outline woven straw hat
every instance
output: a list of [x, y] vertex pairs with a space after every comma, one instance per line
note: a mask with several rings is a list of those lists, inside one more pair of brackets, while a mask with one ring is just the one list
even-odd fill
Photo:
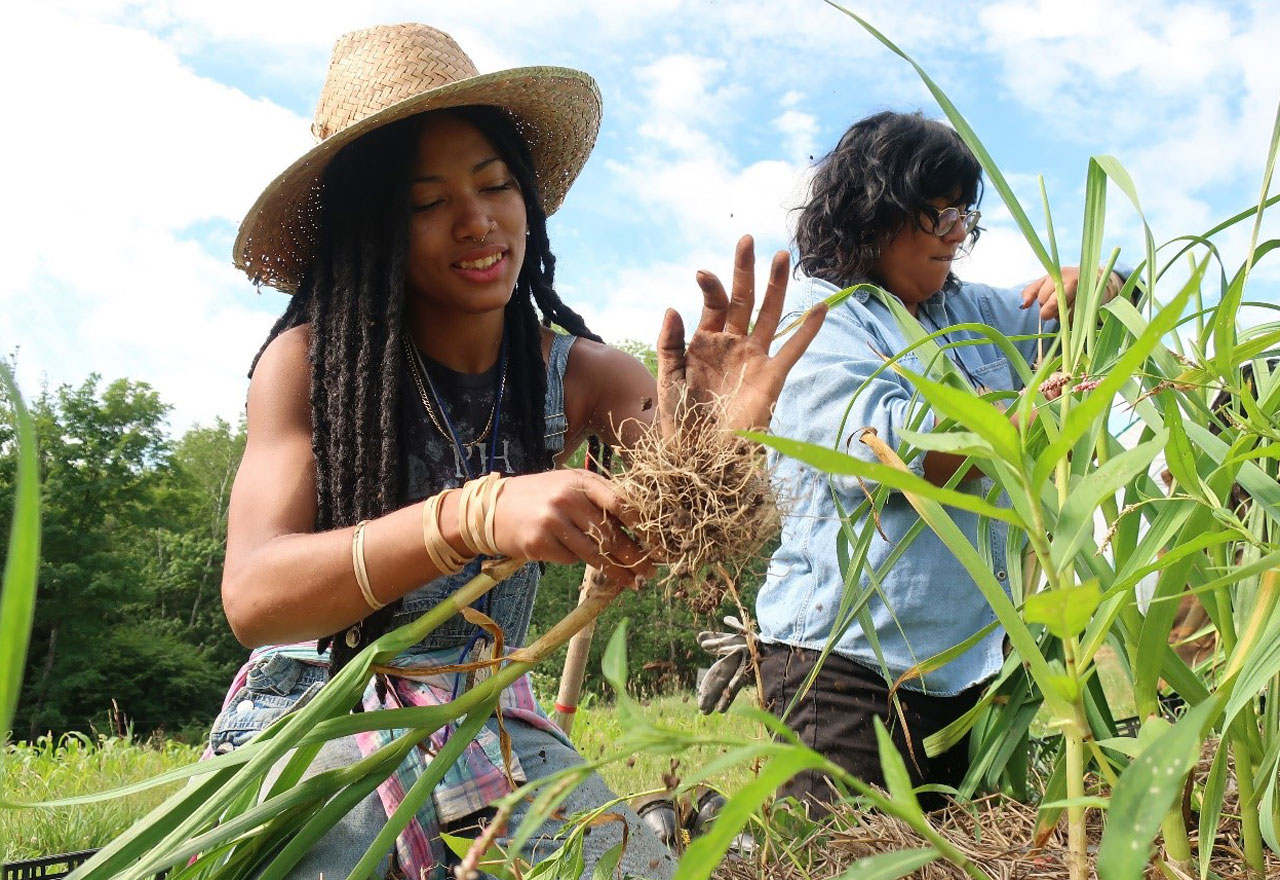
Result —
[[527, 67], [480, 75], [472, 62], [448, 34], [418, 23], [375, 27], [346, 34], [337, 41], [311, 127], [319, 143], [269, 184], [241, 223], [233, 253], [234, 261], [252, 280], [290, 293], [295, 291], [314, 251], [324, 171], [341, 149], [363, 135], [402, 118], [427, 111], [476, 104], [506, 108], [529, 145], [546, 214], [556, 211], [587, 159], [597, 135], [602, 109], [600, 94], [593, 79], [580, 71], [554, 67]]

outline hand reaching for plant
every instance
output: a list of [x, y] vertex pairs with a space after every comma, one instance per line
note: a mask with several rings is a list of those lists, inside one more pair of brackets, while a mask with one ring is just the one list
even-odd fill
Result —
[[752, 328], [751, 320], [755, 299], [755, 257], [752, 237], [744, 235], [737, 244], [731, 295], [727, 296], [717, 276], [701, 270], [696, 276], [705, 301], [699, 324], [686, 349], [682, 319], [674, 309], [667, 310], [658, 341], [658, 422], [663, 436], [670, 436], [676, 430], [677, 414], [683, 406], [726, 398], [723, 419], [726, 427], [737, 429], [766, 427], [786, 376], [818, 332], [826, 313], [825, 304], [814, 307], [794, 334], [772, 358], [768, 353], [783, 311], [789, 261], [786, 251], [774, 255], [762, 304]]
[[[1026, 309], [1038, 304], [1041, 318], [1046, 321], [1060, 317], [1057, 291], [1052, 277], [1046, 275], [1028, 285], [1022, 292], [1021, 308]], [[1063, 267], [1062, 271], [1063, 290], [1068, 309], [1073, 305], [1079, 287], [1080, 271], [1078, 267]], [[1113, 272], [1108, 280], [1103, 302], [1111, 301], [1119, 292], [1124, 281], [1120, 276]]]

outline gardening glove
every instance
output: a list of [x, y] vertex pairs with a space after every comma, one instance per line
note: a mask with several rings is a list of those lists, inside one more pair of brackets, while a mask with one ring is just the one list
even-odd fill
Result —
[[698, 688], [698, 708], [704, 714], [727, 711], [737, 694], [748, 680], [752, 671], [745, 627], [735, 616], [726, 616], [723, 621], [732, 632], [700, 632], [697, 637], [698, 644], [706, 651], [719, 657], [708, 670]]

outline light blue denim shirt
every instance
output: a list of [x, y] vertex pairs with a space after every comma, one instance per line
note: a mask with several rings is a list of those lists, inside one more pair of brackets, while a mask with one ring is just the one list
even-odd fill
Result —
[[[831, 311], [815, 340], [789, 375], [776, 407], [770, 430], [777, 435], [835, 448], [874, 462], [872, 450], [856, 440], [858, 429], [871, 425], [891, 447], [899, 448], [914, 409], [924, 406], [906, 379], [886, 369], [857, 396], [846, 420], [845, 411], [858, 388], [890, 357], [909, 346], [891, 312], [877, 297], [861, 291]], [[776, 477], [787, 505], [780, 547], [774, 554], [757, 600], [758, 621], [765, 641], [821, 650], [833, 630], [844, 581], [837, 556], [838, 514], [832, 497], [833, 489], [845, 511], [853, 511], [867, 497], [856, 478], [830, 476], [790, 458], [775, 459]], [[914, 665], [960, 643], [996, 619], [967, 571], [930, 528], [925, 527], [881, 582], [886, 603], [873, 596], [867, 609], [889, 673], [894, 679]], [[956, 293], [939, 292], [919, 306], [918, 317], [928, 333], [960, 323], [984, 323], [1009, 336], [1057, 331], [1056, 321], [1040, 325], [1037, 308], [1020, 309], [1020, 288], [1002, 290], [965, 282]], [[953, 695], [996, 674], [1002, 663], [1003, 630], [998, 628], [965, 653], [925, 676], [904, 681], [903, 686], [937, 695]], [[949, 340], [983, 339], [985, 343], [949, 349], [971, 381], [991, 390], [1019, 390], [1022, 382], [1002, 352], [976, 333], [953, 331]], [[918, 518], [902, 494], [895, 491], [884, 505], [866, 563], [876, 571]], [[856, 621], [833, 647], [836, 653], [875, 669], [881, 668], [870, 640]], [[985, 537], [994, 576], [1008, 589], [1006, 554], [1007, 526], [988, 520]], [[789, 301], [805, 309], [839, 290], [825, 281], [804, 278], [792, 285]], [[972, 543], [978, 546], [979, 516], [947, 507], [947, 511]], [[993, 484], [985, 477], [960, 484], [961, 491], [984, 496]], [[1029, 364], [1036, 358], [1037, 340], [1015, 342]], [[914, 352], [901, 359], [903, 366], [916, 374], [925, 372]], [[933, 427], [933, 415], [925, 414], [921, 431]], [[918, 455], [909, 464], [919, 475], [923, 462]]]

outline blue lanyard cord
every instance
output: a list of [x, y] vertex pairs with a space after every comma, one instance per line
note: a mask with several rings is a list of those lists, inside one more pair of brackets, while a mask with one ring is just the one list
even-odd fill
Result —
[[[477, 644], [490, 641], [489, 635], [483, 628], [476, 626], [472, 634], [464, 645], [458, 659], [458, 665], [467, 664], [470, 654]], [[466, 672], [455, 672], [451, 695], [451, 700], [456, 700], [459, 696]], [[485, 557], [478, 557], [467, 564], [464, 571], [469, 579], [479, 573], [481, 563]], [[479, 610], [491, 617], [491, 591], [473, 603], [473, 608], [477, 603], [482, 606]], [[454, 729], [453, 724], [447, 724], [443, 729], [441, 734], [443, 742], [447, 743], [451, 736]]]
[[[501, 428], [502, 406], [507, 368], [507, 339], [504, 328], [500, 351], [498, 380], [496, 384], [492, 425], [485, 473], [492, 472], [496, 461], [497, 445]], [[432, 399], [440, 413], [460, 461], [470, 480], [479, 476], [471, 469], [470, 461], [460, 437], [449, 415], [419, 354], [418, 363]], [[459, 665], [466, 663], [471, 652], [479, 642], [489, 642], [489, 634], [482, 628], [477, 626], [459, 654]], [[483, 614], [490, 615], [492, 602], [491, 593], [487, 593], [477, 601]], [[459, 695], [465, 673], [458, 672], [454, 676], [452, 699], [456, 700]], [[478, 573], [484, 556], [471, 561], [464, 570], [472, 576]], [[443, 738], [446, 743], [452, 733], [453, 725], [446, 725], [442, 733]]]

